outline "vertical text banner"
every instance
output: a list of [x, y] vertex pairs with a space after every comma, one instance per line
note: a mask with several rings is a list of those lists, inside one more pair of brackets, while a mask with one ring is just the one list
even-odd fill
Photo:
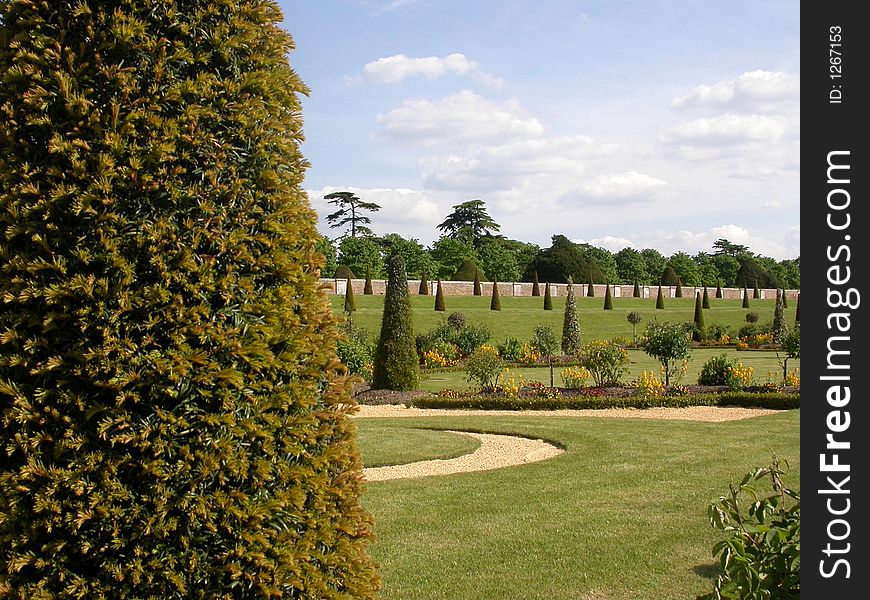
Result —
[[868, 243], [870, 236], [870, 213], [867, 209], [867, 181], [870, 176], [867, 157], [870, 104], [866, 90], [870, 77], [869, 24], [859, 14], [860, 3], [832, 2], [804, 2], [801, 7], [801, 229], [802, 352], [801, 359], [801, 497], [802, 503], [801, 590], [805, 598], [836, 598], [840, 600], [865, 598], [870, 580], [867, 548], [870, 543], [867, 528], [870, 440], [870, 425], [867, 407], [870, 395], [870, 340], [864, 303], [870, 303]]

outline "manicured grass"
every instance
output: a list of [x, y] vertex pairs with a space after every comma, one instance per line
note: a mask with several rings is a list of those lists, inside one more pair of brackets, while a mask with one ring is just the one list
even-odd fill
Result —
[[377, 428], [435, 427], [518, 434], [557, 441], [566, 447], [566, 453], [548, 461], [493, 471], [368, 484], [363, 504], [375, 515], [378, 540], [371, 549], [384, 579], [383, 600], [490, 600], [500, 598], [545, 599], [686, 600], [711, 590], [716, 567], [710, 550], [721, 534], [707, 524], [706, 506], [754, 466], [767, 466], [773, 453], [791, 463], [785, 482], [799, 489], [799, 410], [774, 415], [724, 423], [598, 418], [468, 417], [360, 420], [359, 438], [363, 440]]
[[384, 426], [361, 419], [358, 424], [361, 433], [356, 437], [365, 466], [374, 467], [403, 464], [425, 460], [454, 458], [475, 451], [480, 445], [479, 440], [449, 432], [426, 429], [416, 429]]
[[[447, 312], [434, 312], [434, 297], [412, 295], [411, 300], [414, 311], [414, 330], [416, 334], [425, 333], [432, 329], [452, 312], [463, 312], [470, 322], [487, 324], [492, 334], [491, 343], [500, 343], [511, 336], [523, 342], [530, 339], [537, 325], [549, 325], [561, 337], [565, 297], [553, 297], [553, 311], [543, 311], [543, 298], [501, 296], [501, 311], [491, 311], [489, 296], [450, 296], [446, 298]], [[632, 339], [632, 326], [627, 320], [628, 313], [634, 311], [640, 313], [643, 319], [637, 327], [638, 336], [644, 331], [648, 323], [656, 319], [664, 321], [693, 322], [694, 298], [670, 298], [665, 301], [666, 309], [655, 310], [655, 299], [613, 298], [613, 310], [603, 310], [603, 298], [577, 297], [579, 319], [583, 340], [623, 338]], [[711, 299], [711, 309], [704, 311], [705, 325], [722, 324], [730, 326], [735, 332], [746, 323], [745, 316], [747, 312], [757, 312], [760, 322], [772, 321], [775, 303], [773, 299], [751, 300], [751, 309], [742, 309], [740, 300]], [[380, 330], [384, 296], [367, 296], [359, 294], [355, 296], [357, 310], [353, 315], [354, 324], [366, 329], [376, 337]], [[343, 297], [334, 295], [330, 297], [335, 313], [342, 314]], [[785, 313], [790, 326], [794, 321], [794, 308], [790, 307]]]
[[[782, 382], [782, 368], [778, 362], [785, 356], [781, 352], [779, 358], [775, 352], [749, 351], [738, 351], [733, 348], [701, 348], [693, 350], [686, 373], [677, 383], [696, 384], [702, 367], [713, 356], [724, 354], [734, 357], [743, 364], [754, 369], [753, 377], [756, 383], [765, 383], [768, 378], [777, 383]], [[420, 382], [419, 389], [426, 391], [435, 392], [445, 389], [464, 390], [473, 388], [475, 384], [467, 382], [465, 371], [438, 371], [428, 373], [427, 377]], [[621, 380], [627, 383], [639, 377], [642, 371], [652, 371], [659, 377], [660, 363], [641, 350], [628, 350], [630, 363], [628, 372]], [[539, 381], [549, 385], [549, 369], [545, 367], [520, 367], [511, 370], [527, 381]], [[557, 387], [563, 385], [559, 375], [563, 367], [558, 366], [554, 368], [554, 382]], [[789, 359], [788, 370], [800, 367], [800, 359]], [[590, 378], [586, 385], [593, 384]]]

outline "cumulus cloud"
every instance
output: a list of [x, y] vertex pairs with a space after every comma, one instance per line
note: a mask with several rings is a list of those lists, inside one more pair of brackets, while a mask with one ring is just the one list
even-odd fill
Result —
[[788, 132], [789, 126], [785, 117], [753, 114], [738, 114], [730, 113], [711, 118], [705, 118], [684, 122], [663, 131], [661, 136], [664, 142], [675, 142], [699, 145], [716, 145], [724, 143], [728, 144], [755, 141], [765, 142], [778, 140]]
[[340, 191], [350, 191], [365, 202], [373, 202], [381, 207], [379, 211], [367, 215], [372, 219], [371, 227], [376, 233], [383, 234], [394, 232], [411, 237], [420, 238], [420, 231], [427, 231], [443, 219], [443, 202], [433, 195], [425, 192], [404, 188], [363, 188], [348, 186], [326, 186], [322, 188], [306, 190], [312, 206], [320, 217], [319, 229], [331, 236], [342, 235], [337, 229], [331, 229], [325, 221], [325, 216], [336, 210], [336, 206], [323, 199], [325, 195]]
[[515, 101], [500, 103], [488, 100], [469, 90], [464, 90], [438, 100], [410, 99], [403, 102], [401, 106], [377, 117], [385, 136], [404, 142], [428, 144], [451, 143], [497, 143], [519, 138], [542, 135], [545, 127], [535, 118], [525, 115]]
[[442, 57], [435, 56], [415, 58], [401, 54], [380, 58], [365, 65], [360, 76], [346, 78], [349, 83], [361, 82], [383, 84], [395, 84], [412, 77], [420, 77], [431, 80], [450, 74], [469, 76], [481, 83], [494, 87], [503, 86], [503, 81], [498, 78], [483, 71], [477, 63], [470, 60], [462, 53], [455, 53]]
[[715, 83], [711, 85], [700, 85], [691, 90], [688, 94], [674, 98], [670, 105], [675, 108], [704, 109], [720, 109], [744, 112], [764, 112], [780, 109], [783, 105], [797, 102], [800, 91], [800, 80], [799, 75], [783, 72], [760, 70], [752, 70], [744, 73], [736, 78]]
[[595, 198], [621, 198], [636, 197], [642, 194], [647, 194], [663, 186], [668, 185], [664, 181], [636, 171], [613, 173], [600, 175], [583, 185], [581, 189], [582, 194]]

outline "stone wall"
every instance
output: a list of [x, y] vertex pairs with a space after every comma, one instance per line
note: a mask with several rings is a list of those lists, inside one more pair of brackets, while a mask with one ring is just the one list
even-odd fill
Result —
[[[442, 289], [446, 296], [473, 296], [473, 282], [457, 281], [442, 281]], [[532, 296], [532, 283], [498, 283], [500, 296]], [[345, 295], [346, 279], [320, 279], [328, 293], [341, 295]], [[632, 297], [634, 285], [613, 285], [610, 292], [614, 298]], [[742, 299], [744, 290], [740, 288], [722, 288], [724, 299]], [[566, 296], [567, 284], [561, 283], [555, 284], [551, 283], [550, 288], [552, 297]], [[374, 295], [385, 295], [386, 280], [372, 280], [372, 287]], [[641, 286], [641, 293], [644, 298], [656, 298], [659, 286]], [[696, 293], [703, 293], [703, 287], [682, 286], [683, 298], [692, 298]], [[352, 279], [351, 283], [355, 295], [363, 295], [365, 279]], [[589, 284], [574, 284], [575, 297], [586, 296]], [[762, 300], [776, 298], [776, 289], [759, 289]], [[418, 295], [420, 280], [408, 280], [409, 294]], [[603, 299], [605, 294], [605, 284], [593, 284], [595, 297]], [[676, 298], [676, 287], [663, 286], [664, 298]], [[481, 282], [483, 296], [491, 296], [493, 282]], [[786, 290], [786, 298], [789, 303], [796, 301], [800, 290]], [[437, 281], [430, 281], [430, 295], [434, 296], [437, 288]], [[708, 287], [708, 295], [711, 300], [715, 299], [716, 287]], [[544, 284], [539, 284], [541, 296], [544, 292]], [[753, 290], [748, 290], [751, 298]]]

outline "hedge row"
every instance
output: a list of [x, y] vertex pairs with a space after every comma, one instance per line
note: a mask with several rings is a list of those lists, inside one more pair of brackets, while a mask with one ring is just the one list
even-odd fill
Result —
[[677, 408], [696, 406], [732, 406], [781, 410], [796, 409], [800, 407], [800, 394], [779, 392], [735, 392], [692, 394], [677, 396], [646, 397], [640, 396], [625, 396], [621, 397], [585, 395], [550, 398], [533, 396], [510, 397], [495, 395], [482, 395], [454, 398], [435, 396], [416, 398], [411, 401], [411, 406], [418, 408], [501, 410], [539, 410], [634, 408], [638, 409], [658, 407]]

